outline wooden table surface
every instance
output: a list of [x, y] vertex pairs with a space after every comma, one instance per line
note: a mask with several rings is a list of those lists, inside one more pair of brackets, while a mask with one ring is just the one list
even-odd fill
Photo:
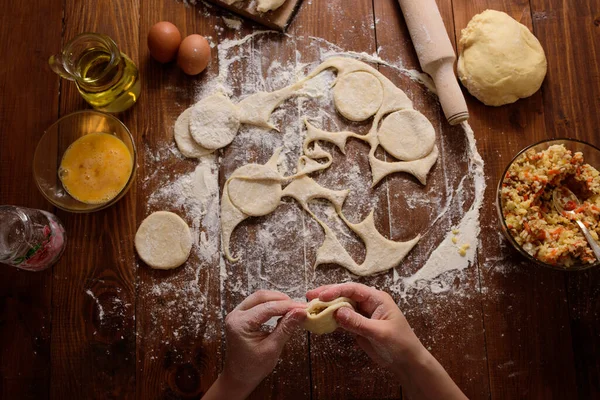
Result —
[[[229, 276], [221, 289], [219, 258], [201, 264], [194, 255], [188, 266], [168, 273], [151, 270], [137, 259], [132, 240], [140, 221], [148, 214], [147, 200], [159, 183], [148, 178], [157, 167], [150, 155], [172, 140], [172, 125], [178, 114], [195, 101], [195, 89], [205, 78], [187, 78], [172, 65], [161, 66], [149, 59], [145, 36], [150, 26], [161, 19], [174, 22], [184, 34], [198, 33], [210, 36], [215, 44], [245, 35], [261, 28], [245, 22], [240, 30], [224, 29], [223, 12], [200, 4], [191, 7], [177, 0], [48, 0], [35, 3], [3, 0], [0, 15], [0, 204], [13, 204], [53, 211], [64, 221], [68, 234], [68, 248], [59, 263], [45, 272], [31, 273], [0, 265], [0, 399], [85, 398], [191, 399], [201, 397], [218, 375], [224, 356], [223, 315], [244, 298], [233, 286], [246, 280], [248, 261], [224, 266]], [[467, 96], [473, 130], [485, 164], [487, 182], [477, 263], [456, 276], [460, 296], [453, 290], [438, 294], [427, 292], [399, 302], [415, 331], [470, 398], [600, 398], [600, 270], [565, 274], [528, 265], [500, 238], [494, 204], [495, 185], [503, 169], [516, 152], [539, 139], [561, 137], [578, 138], [599, 146], [600, 56], [600, 1], [518, 0], [437, 1], [453, 44], [472, 16], [488, 8], [504, 11], [533, 30], [547, 53], [549, 70], [541, 91], [512, 105], [492, 109]], [[119, 116], [134, 134], [140, 154], [137, 183], [115, 207], [88, 215], [69, 214], [52, 208], [36, 189], [31, 169], [34, 148], [45, 128], [68, 112], [88, 108], [71, 82], [59, 79], [47, 66], [47, 58], [77, 33], [88, 31], [109, 34], [140, 67], [143, 89], [139, 104]], [[276, 371], [252, 394], [255, 399], [351, 398], [364, 399], [402, 398], [401, 387], [357, 349], [350, 337], [341, 332], [318, 338], [305, 333], [296, 335], [286, 348]], [[419, 67], [396, 0], [305, 0], [288, 31], [293, 37], [321, 37], [347, 50], [374, 53], [387, 60], [400, 60], [407, 69]], [[433, 97], [388, 67], [379, 70], [403, 88], [430, 120], [443, 120]], [[287, 38], [273, 36], [264, 62], [291, 60], [296, 50], [286, 47]], [[438, 133], [451, 149], [465, 148], [464, 133], [437, 121]], [[304, 283], [308, 288], [346, 277], [340, 267], [326, 267]], [[178, 291], [160, 285], [165, 281], [185, 284], [193, 280], [200, 290], [181, 303]], [[194, 169], [195, 163], [174, 157], [161, 170], [169, 176]], [[409, 178], [388, 177], [381, 196], [392, 196]], [[378, 213], [377, 227], [389, 226], [386, 236], [404, 240], [384, 213]], [[221, 183], [240, 164], [231, 162], [225, 149], [219, 177]], [[238, 238], [253, 241], [260, 226], [251, 222], [242, 226]], [[248, 149], [248, 161], [266, 162], [267, 152], [255, 146]], [[304, 245], [292, 233], [284, 239], [291, 255]], [[365, 150], [360, 143], [352, 143], [348, 152], [353, 158]], [[392, 203], [389, 211], [394, 223], [403, 211]], [[200, 325], [190, 328], [189, 321], [202, 309]], [[405, 264], [410, 273], [419, 267], [409, 255]], [[381, 286], [381, 276], [358, 281]], [[219, 71], [215, 47], [210, 72]], [[297, 205], [286, 202], [282, 207], [301, 214]], [[309, 52], [299, 40], [297, 51]], [[289, 265], [303, 262], [292, 255]], [[356, 162], [365, 167], [365, 156]], [[443, 173], [438, 165], [432, 174]]]

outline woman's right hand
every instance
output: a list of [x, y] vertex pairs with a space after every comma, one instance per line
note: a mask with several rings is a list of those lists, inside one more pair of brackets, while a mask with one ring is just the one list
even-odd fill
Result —
[[354, 334], [359, 345], [374, 361], [394, 372], [405, 392], [413, 399], [453, 399], [462, 400], [466, 398], [441, 365], [422, 345], [393, 299], [389, 294], [358, 283], [347, 283], [343, 284], [324, 286], [307, 292], [307, 298], [311, 300], [318, 297], [322, 301], [330, 301], [340, 297], [347, 297], [357, 302], [357, 312], [345, 306], [336, 311], [335, 317], [340, 327]]
[[347, 297], [357, 302], [357, 312], [350, 308], [344, 307], [337, 310], [335, 316], [337, 323], [341, 328], [357, 335], [356, 340], [360, 347], [376, 362], [385, 368], [396, 369], [401, 367], [414, 358], [418, 358], [424, 349], [402, 313], [391, 296], [383, 291], [357, 283], [346, 283], [342, 284], [323, 286], [312, 290], [307, 293], [307, 298], [311, 300], [318, 297], [321, 301], [330, 301], [340, 297]]

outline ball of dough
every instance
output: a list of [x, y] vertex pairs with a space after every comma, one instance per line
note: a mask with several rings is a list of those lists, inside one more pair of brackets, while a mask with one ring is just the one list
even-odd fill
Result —
[[190, 131], [193, 138], [198, 144], [205, 148], [214, 150], [225, 147], [233, 141], [239, 129], [240, 125], [239, 108], [229, 100], [226, 96], [221, 93], [216, 93], [201, 100], [192, 107], [190, 119]]
[[264, 216], [274, 211], [280, 204], [282, 193], [281, 183], [271, 179], [260, 179], [260, 176], [268, 177], [272, 175], [271, 169], [263, 165], [253, 164], [249, 164], [238, 169], [235, 174], [239, 177], [252, 177], [252, 179], [242, 179], [233, 177], [228, 184], [228, 191], [229, 197], [234, 206], [244, 213], [251, 216]]
[[152, 214], [145, 219], [141, 224], [135, 236], [135, 246], [139, 256], [146, 264], [153, 268], [160, 269], [172, 269], [181, 265], [188, 259], [192, 246], [192, 236], [189, 228], [185, 221], [175, 214], [170, 212], [160, 211]]
[[409, 161], [421, 159], [431, 153], [435, 144], [435, 129], [427, 118], [422, 114], [415, 110], [401, 110], [388, 115], [383, 121], [378, 131], [378, 139], [383, 148], [391, 155], [400, 160]]
[[363, 121], [373, 116], [380, 108], [382, 104], [384, 93], [382, 84], [377, 77], [372, 74], [367, 72], [359, 71], [340, 76], [334, 86], [333, 95], [335, 106], [339, 113], [349, 120], [359, 122]]
[[459, 47], [458, 74], [461, 81], [471, 94], [488, 106], [498, 106], [515, 102], [520, 98], [528, 97], [538, 91], [545, 77], [547, 69], [547, 62], [543, 48], [535, 36], [524, 26], [505, 13], [493, 10], [487, 10], [475, 16], [462, 31]]
[[178, 148], [182, 155], [189, 158], [199, 158], [205, 155], [212, 153], [214, 150], [207, 149], [198, 144], [191, 136], [189, 124], [191, 112], [191, 107], [187, 109], [178, 117], [174, 126], [174, 138]]
[[304, 329], [316, 334], [327, 334], [336, 330], [338, 326], [337, 322], [334, 317], [335, 311], [343, 307], [350, 307], [353, 311], [356, 307], [356, 302], [349, 298], [341, 297], [328, 302], [323, 302], [317, 298], [308, 303], [306, 311], [307, 315], [305, 320], [302, 325]]

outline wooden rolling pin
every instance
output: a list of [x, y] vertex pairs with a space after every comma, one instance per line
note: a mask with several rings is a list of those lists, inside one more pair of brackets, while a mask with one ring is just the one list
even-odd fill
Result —
[[448, 122], [452, 125], [456, 125], [468, 119], [469, 115], [466, 103], [454, 72], [455, 53], [447, 33], [441, 16], [435, 0], [399, 0], [401, 8], [423, 71], [430, 75], [434, 81], [439, 99]]

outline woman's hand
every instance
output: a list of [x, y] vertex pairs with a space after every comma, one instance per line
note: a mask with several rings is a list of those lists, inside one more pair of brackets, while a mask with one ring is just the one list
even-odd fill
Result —
[[412, 399], [467, 399], [464, 395], [439, 363], [424, 347], [413, 332], [406, 319], [390, 295], [371, 287], [356, 283], [346, 283], [337, 285], [329, 285], [312, 290], [307, 293], [307, 298], [311, 300], [318, 297], [321, 301], [330, 301], [340, 297], [348, 297], [357, 302], [358, 312], [346, 307], [338, 309], [334, 315], [340, 327], [356, 335], [357, 343], [374, 361], [394, 372], [403, 388]]
[[[276, 365], [284, 346], [306, 315], [306, 303], [297, 303], [281, 292], [259, 290], [247, 298], [228, 314], [225, 320], [226, 350], [224, 369], [215, 383], [205, 395], [205, 399], [245, 399], [267, 375], [271, 373]], [[272, 318], [282, 316], [271, 333], [264, 327], [264, 323]]]
[[307, 292], [307, 298], [311, 300], [318, 297], [321, 301], [330, 301], [340, 297], [347, 297], [357, 301], [358, 312], [346, 307], [337, 310], [335, 316], [336, 320], [341, 328], [357, 335], [356, 340], [360, 347], [376, 362], [384, 367], [392, 369], [400, 368], [412, 359], [419, 356], [424, 349], [402, 313], [391, 296], [383, 291], [357, 283], [348, 283], [344, 284], [323, 286]]

